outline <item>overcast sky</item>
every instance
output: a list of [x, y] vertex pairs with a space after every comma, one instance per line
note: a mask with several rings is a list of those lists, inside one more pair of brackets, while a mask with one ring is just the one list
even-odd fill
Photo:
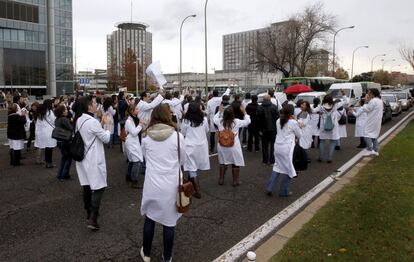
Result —
[[[386, 53], [386, 59], [397, 59], [385, 63], [385, 70], [399, 70], [404, 72], [413, 73], [406, 62], [402, 60], [398, 52], [398, 47], [403, 43], [414, 46], [414, 0], [323, 0], [326, 11], [337, 18], [338, 28], [355, 25], [355, 29], [341, 31], [337, 36], [336, 52], [340, 60], [341, 66], [347, 70], [351, 68], [352, 51], [358, 46], [369, 45], [369, 49], [360, 49], [355, 53], [354, 73], [369, 71], [372, 57], [376, 55]], [[191, 14], [196, 14], [197, 18], [191, 18], [186, 21], [183, 28], [183, 71], [191, 71], [204, 72], [204, 6], [205, 0], [153, 0], [149, 1], [133, 0], [132, 20], [146, 23], [150, 26], [147, 30], [153, 34], [153, 61], [160, 60], [164, 73], [179, 72], [179, 29], [182, 19]], [[307, 5], [315, 1], [298, 0], [294, 1], [270, 0], [209, 0], [207, 9], [208, 27], [208, 65], [210, 72], [213, 68], [222, 69], [222, 35], [237, 32], [266, 27], [271, 23], [285, 20], [292, 14], [301, 10]], [[118, 22], [131, 20], [131, 0], [97, 0], [79, 1], [75, 0], [73, 4], [73, 20], [74, 42], [76, 46], [77, 70], [89, 70], [97, 68], [106, 69], [106, 35], [117, 29], [113, 26]], [[373, 69], [379, 69], [382, 65], [381, 58], [377, 58]], [[325, 43], [331, 52], [332, 42]]]

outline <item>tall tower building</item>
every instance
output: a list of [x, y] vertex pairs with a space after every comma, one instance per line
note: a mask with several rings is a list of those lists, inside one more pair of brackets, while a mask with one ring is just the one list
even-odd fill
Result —
[[72, 0], [21, 0], [17, 1], [7, 0], [0, 0], [0, 89], [9, 91], [26, 89], [30, 95], [42, 95], [46, 94], [54, 96], [66, 93], [73, 93], [72, 30]]
[[134, 53], [139, 64], [144, 68], [148, 67], [152, 62], [152, 34], [146, 30], [149, 26], [143, 23], [127, 22], [122, 22], [115, 25], [117, 29], [107, 36], [107, 64], [108, 74], [114, 73], [120, 76], [124, 76], [123, 67], [123, 63], [128, 50], [131, 49]]

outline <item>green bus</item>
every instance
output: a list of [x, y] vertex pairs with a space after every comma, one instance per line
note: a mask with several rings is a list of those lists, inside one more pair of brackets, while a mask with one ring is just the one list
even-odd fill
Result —
[[283, 78], [281, 79], [281, 83], [283, 90], [280, 91], [284, 91], [287, 87], [297, 84], [303, 84], [309, 86], [315, 91], [326, 92], [333, 83], [344, 83], [349, 81], [345, 80], [337, 79], [333, 77], [290, 77], [288, 78]]

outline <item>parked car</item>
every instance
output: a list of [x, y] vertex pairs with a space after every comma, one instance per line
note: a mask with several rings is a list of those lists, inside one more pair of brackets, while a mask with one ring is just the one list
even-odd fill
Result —
[[383, 99], [384, 100], [388, 101], [391, 107], [393, 116], [394, 115], [397, 115], [401, 113], [402, 111], [402, 109], [401, 102], [398, 100], [396, 95], [392, 93], [382, 93], [381, 96]]
[[409, 94], [406, 92], [402, 90], [398, 91], [394, 90], [394, 91], [388, 93], [390, 93], [396, 95], [397, 98], [401, 103], [402, 110], [406, 111], [407, 110], [411, 107], [411, 104], [409, 98]]
[[314, 98], [319, 98], [321, 103], [326, 94], [326, 92], [305, 92], [303, 93], [298, 94], [294, 101], [296, 103], [301, 99], [306, 101], [310, 103], [312, 106]]

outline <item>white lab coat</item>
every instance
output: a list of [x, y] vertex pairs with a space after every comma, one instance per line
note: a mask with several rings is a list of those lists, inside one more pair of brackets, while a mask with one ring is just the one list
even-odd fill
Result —
[[109, 143], [110, 139], [110, 131], [104, 130], [98, 120], [88, 114], [83, 113], [78, 119], [75, 130], [80, 132], [81, 135], [84, 142], [85, 154], [84, 158], [81, 162], [76, 162], [76, 168], [81, 186], [89, 185], [92, 190], [96, 190], [107, 187], [107, 175], [105, 153], [103, 143]]
[[353, 114], [356, 118], [355, 129], [355, 137], [364, 137], [365, 133], [365, 128], [367, 120], [367, 114], [361, 107], [355, 112], [353, 112]]
[[383, 101], [379, 98], [373, 98], [366, 104], [362, 107], [363, 109], [367, 114], [367, 119], [365, 129], [365, 133], [364, 137], [374, 138], [378, 138], [380, 133], [383, 113]]
[[[144, 215], [157, 222], [163, 225], [171, 227], [175, 226], [181, 214], [177, 212], [176, 201], [176, 197], [179, 180], [178, 176], [180, 168], [178, 160], [177, 133], [174, 131], [168, 138], [162, 141], [156, 141], [147, 135], [142, 140], [142, 151], [146, 161], [146, 169], [141, 206], [141, 215]], [[180, 149], [181, 164], [185, 162], [185, 144], [183, 135], [179, 133], [180, 137]]]
[[[238, 166], [245, 166], [242, 150], [238, 134], [239, 133], [239, 129], [243, 127], [247, 127], [251, 122], [249, 114], [245, 114], [243, 120], [238, 119], [234, 119], [234, 123], [232, 129], [235, 136], [234, 139], [234, 145], [231, 147], [223, 147], [217, 142], [217, 150], [219, 163], [226, 165], [232, 164]], [[222, 117], [219, 111], [214, 117], [214, 122], [218, 127], [219, 132], [225, 129], [222, 123]]]
[[275, 158], [275, 162], [273, 166], [273, 171], [277, 172], [281, 174], [285, 174], [292, 178], [297, 176], [292, 160], [293, 160], [293, 155], [295, 144], [295, 137], [300, 139], [303, 133], [296, 120], [291, 119], [286, 123], [282, 130], [280, 123], [280, 119], [278, 119], [276, 123], [277, 133], [275, 142], [274, 147], [275, 149], [274, 154]]
[[[338, 123], [338, 133], [340, 138], [346, 138], [347, 136], [347, 128], [346, 130], [347, 125], [346, 124], [344, 125], [339, 125]], [[342, 110], [338, 111], [339, 115], [338, 120], [339, 121], [340, 117], [341, 119], [342, 114], [346, 116], [346, 110], [343, 108]]]
[[203, 122], [200, 126], [196, 127], [192, 127], [190, 122], [187, 120], [183, 120], [181, 127], [181, 131], [185, 138], [185, 146], [186, 160], [184, 164], [184, 170], [186, 171], [209, 170], [210, 168], [209, 154], [208, 147], [208, 143], [206, 135], [209, 130], [208, 121], [205, 117]]
[[319, 121], [319, 117], [320, 117], [318, 113], [311, 113], [310, 116], [310, 123], [312, 130], [312, 136], [319, 136], [320, 132], [318, 126]]
[[155, 99], [150, 103], [144, 102], [146, 101], [140, 100], [140, 101], [137, 105], [139, 111], [138, 112], [138, 118], [146, 123], [146, 125], [148, 125], [151, 117], [152, 111], [155, 107], [159, 105], [164, 99], [159, 93]]
[[[322, 105], [312, 110], [314, 114], [319, 112], [322, 113], [321, 118], [319, 132], [319, 138], [322, 140], [337, 140], [340, 138], [339, 131], [339, 126], [338, 122], [340, 115], [338, 111], [337, 112], [339, 102], [338, 104], [333, 105], [333, 108], [329, 111], [326, 110]], [[328, 115], [330, 113], [334, 126], [333, 130], [329, 131], [325, 131], [324, 129], [324, 125]]]
[[134, 120], [130, 117], [129, 116], [125, 123], [125, 130], [126, 134], [125, 149], [127, 157], [130, 162], [143, 162], [143, 156], [141, 146], [139, 139], [139, 136], [138, 136], [142, 129], [142, 125], [135, 126]]
[[57, 143], [57, 141], [56, 140], [52, 138], [52, 133], [55, 126], [54, 125], [56, 118], [54, 114], [50, 109], [46, 114], [43, 119], [38, 118], [36, 122], [35, 129], [35, 144], [34, 146], [41, 149], [48, 148], [52, 148], [56, 147]]
[[[216, 132], [218, 131], [216, 127], [214, 125], [214, 117], [216, 113], [216, 108], [220, 105], [222, 101], [222, 97], [212, 97], [207, 103], [207, 116], [209, 121], [210, 127], [210, 132]], [[229, 87], [223, 95], [229, 95], [231, 90], [230, 91]]]
[[[108, 111], [104, 111], [102, 107], [102, 112], [103, 110], [102, 117], [104, 118], [108, 118], [110, 119], [110, 123], [107, 125], [109, 125], [108, 130], [109, 130], [111, 135], [115, 134], [114, 133], [114, 118], [113, 118], [116, 113], [116, 112], [111, 105], [107, 110]], [[103, 128], [107, 129], [106, 128], [105, 124], [102, 124]]]
[[299, 145], [304, 149], [308, 149], [311, 147], [313, 140], [312, 135], [313, 129], [310, 115], [312, 114], [306, 114], [308, 115], [304, 118], [301, 118], [297, 120], [305, 125], [303, 129], [302, 130], [302, 134], [299, 140]]

